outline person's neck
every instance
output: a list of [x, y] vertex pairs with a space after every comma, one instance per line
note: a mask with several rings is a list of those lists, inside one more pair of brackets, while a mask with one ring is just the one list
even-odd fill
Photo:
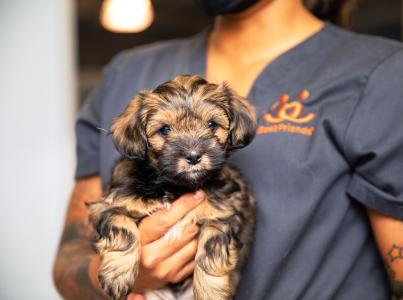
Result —
[[240, 63], [246, 63], [273, 58], [290, 48], [301, 42], [319, 30], [323, 27], [323, 22], [316, 18], [306, 10], [299, 1], [287, 1], [263, 0], [244, 12], [234, 15], [227, 15], [217, 17], [212, 31], [209, 37], [209, 47], [227, 57], [236, 57]]

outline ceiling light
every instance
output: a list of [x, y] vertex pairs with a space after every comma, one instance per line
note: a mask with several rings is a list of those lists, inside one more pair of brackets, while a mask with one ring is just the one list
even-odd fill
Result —
[[101, 9], [100, 20], [103, 27], [110, 31], [120, 33], [134, 33], [143, 31], [150, 26], [154, 18], [154, 14], [151, 2], [150, 0], [104, 0]]

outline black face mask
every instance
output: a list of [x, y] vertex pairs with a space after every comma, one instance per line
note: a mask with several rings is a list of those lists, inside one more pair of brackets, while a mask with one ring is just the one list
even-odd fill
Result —
[[241, 12], [251, 6], [259, 0], [195, 0], [198, 5], [202, 10], [208, 14], [213, 16], [225, 14]]

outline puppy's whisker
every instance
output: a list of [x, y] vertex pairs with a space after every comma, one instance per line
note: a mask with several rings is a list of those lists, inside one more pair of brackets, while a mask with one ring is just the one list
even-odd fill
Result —
[[100, 127], [96, 127], [97, 130], [98, 128], [98, 130], [107, 134], [111, 134], [112, 132], [111, 131]]

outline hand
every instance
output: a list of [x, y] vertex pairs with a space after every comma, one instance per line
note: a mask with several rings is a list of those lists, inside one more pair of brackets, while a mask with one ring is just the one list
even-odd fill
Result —
[[[203, 192], [199, 191], [193, 194], [186, 194], [182, 196], [175, 201], [169, 210], [165, 209], [159, 210], [151, 216], [145, 218], [140, 222], [139, 227], [142, 239], [141, 260], [140, 272], [136, 280], [133, 291], [141, 293], [146, 289], [158, 289], [163, 287], [168, 283], [174, 283], [179, 282], [187, 277], [193, 272], [195, 265], [194, 259], [197, 249], [197, 241], [195, 238], [199, 229], [197, 225], [189, 226], [176, 240], [168, 240], [163, 238], [164, 234], [181, 219], [204, 200], [205, 196]], [[141, 299], [139, 295], [131, 292], [126, 299]]]

